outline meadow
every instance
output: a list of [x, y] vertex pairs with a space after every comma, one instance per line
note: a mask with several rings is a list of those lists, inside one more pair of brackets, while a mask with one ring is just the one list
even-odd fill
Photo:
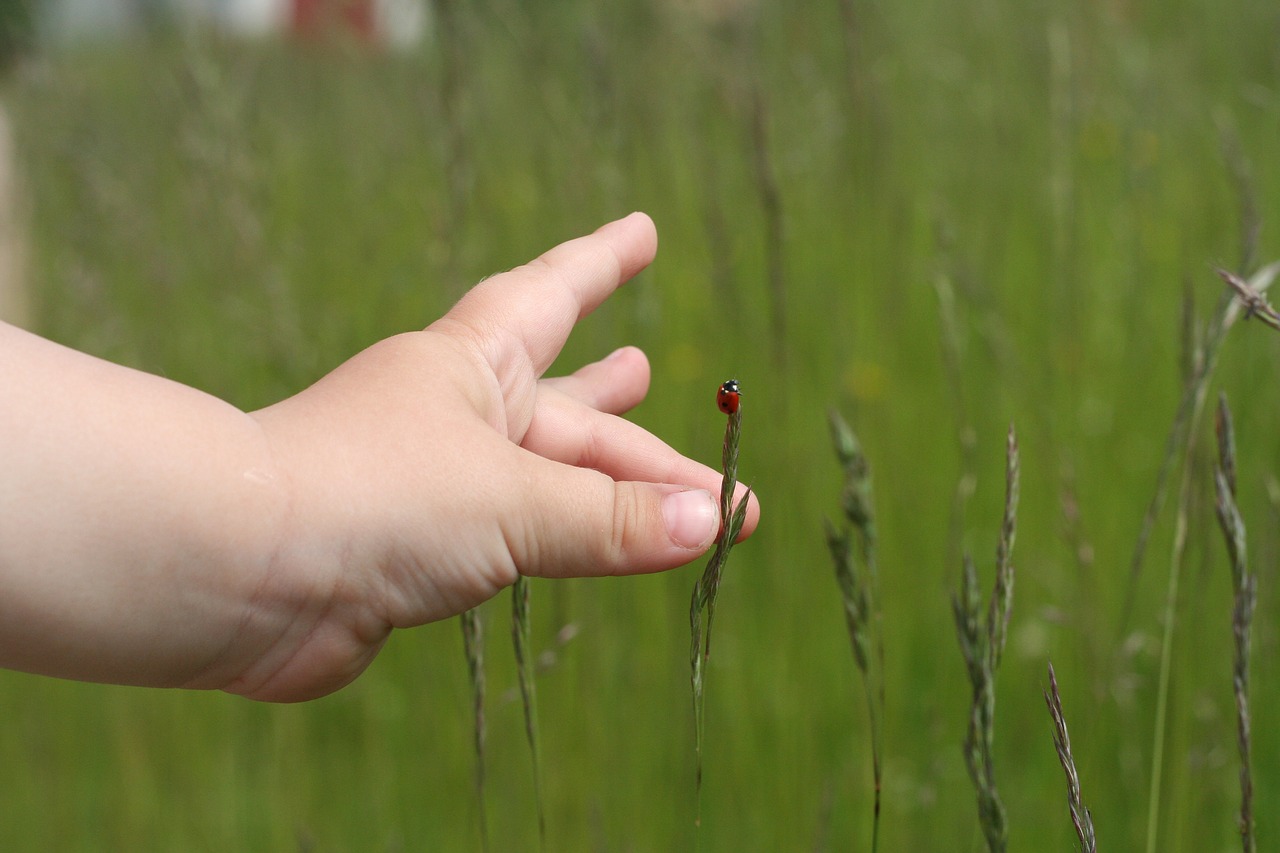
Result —
[[[950, 605], [967, 551], [988, 596], [1003, 517], [1006, 429], [1017, 425], [1022, 482], [1008, 643], [996, 682], [994, 773], [1007, 810], [1010, 850], [1076, 850], [1044, 689], [1053, 662], [1086, 802], [1103, 850], [1239, 850], [1231, 573], [1213, 509], [1213, 398], [1225, 391], [1235, 416], [1240, 506], [1259, 589], [1252, 636], [1253, 779], [1259, 804], [1280, 798], [1280, 429], [1280, 335], [1253, 320], [1227, 330], [1185, 460], [1180, 450], [1140, 568], [1131, 567], [1180, 401], [1223, 287], [1216, 266], [1247, 273], [1280, 257], [1280, 11], [1256, 0], [1050, 2], [717, 4], [440, 3], [432, 39], [405, 55], [340, 44], [250, 43], [182, 32], [32, 55], [2, 83], [22, 155], [37, 330], [66, 344], [188, 383], [250, 409], [295, 392], [374, 340], [433, 321], [472, 283], [635, 208], [654, 216], [661, 240], [657, 262], [579, 327], [552, 372], [566, 372], [627, 342], [644, 347], [654, 367], [650, 397], [629, 416], [686, 454], [716, 466], [725, 425], [713, 393], [730, 376], [743, 386], [740, 476], [762, 500], [760, 529], [731, 553], [717, 605], [715, 649], [707, 664], [701, 829], [696, 830], [688, 600], [702, 562], [658, 576], [530, 584], [547, 842], [551, 851], [868, 851], [873, 798], [868, 717], [823, 525], [839, 517], [842, 473], [828, 437], [827, 410], [838, 409], [858, 434], [874, 475], [884, 689], [881, 851], [985, 850], [962, 750], [971, 692]], [[0, 823], [10, 850], [479, 851], [468, 671], [454, 620], [396, 634], [365, 676], [330, 698], [276, 707], [226, 695], [79, 684], [0, 672]], [[491, 850], [538, 850], [538, 825], [504, 594], [482, 608], [488, 693], [485, 809]], [[1257, 809], [1259, 847], [1277, 846], [1280, 811]], [[1186, 551], [1175, 556], [1177, 507], [1185, 507]], [[1152, 822], [1155, 743], [1164, 754]]]

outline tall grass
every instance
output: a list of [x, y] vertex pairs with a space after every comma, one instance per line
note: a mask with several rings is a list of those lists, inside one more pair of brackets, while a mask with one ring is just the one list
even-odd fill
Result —
[[730, 553], [742, 529], [751, 492], [750, 487], [736, 506], [733, 501], [738, 479], [738, 463], [742, 430], [742, 408], [735, 408], [728, 416], [722, 451], [722, 483], [719, 504], [721, 524], [721, 533], [704, 570], [695, 583], [690, 604], [690, 657], [695, 739], [695, 776], [696, 824], [701, 825], [701, 802], [703, 775], [703, 746], [705, 734], [705, 706], [704, 699], [706, 668], [710, 655], [713, 618], [724, 570]]
[[542, 767], [535, 678], [535, 657], [531, 637], [530, 582], [526, 576], [519, 575], [511, 589], [512, 611], [512, 636], [519, 688], [524, 721], [524, 730], [532, 765], [533, 787], [540, 849], [546, 850], [547, 835], [542, 775]]
[[[1214, 314], [1208, 322], [1200, 343], [1188, 359], [1191, 369], [1185, 381], [1181, 402], [1169, 433], [1154, 495], [1146, 513], [1131, 567], [1129, 597], [1122, 618], [1122, 627], [1127, 620], [1138, 573], [1141, 567], [1147, 541], [1167, 496], [1167, 479], [1180, 464], [1181, 471], [1166, 587], [1156, 700], [1148, 804], [1146, 851], [1153, 853], [1157, 848], [1172, 659], [1180, 581], [1188, 541], [1194, 470], [1192, 462], [1201, 414], [1225, 336], [1241, 315], [1243, 302], [1226, 289], [1220, 298]], [[1279, 261], [1259, 269], [1247, 282], [1241, 282], [1250, 310], [1257, 310], [1257, 301], [1280, 273]]]
[[1091, 812], [1083, 803], [1081, 784], [1075, 762], [1056, 676], [1051, 662], [1048, 666], [1049, 689], [1043, 692], [1054, 726], [1054, 745], [1066, 777], [1068, 806], [1073, 826], [1080, 844], [1081, 853], [1096, 853], [1096, 842]]
[[1004, 511], [996, 551], [994, 588], [984, 608], [978, 585], [976, 567], [967, 553], [964, 557], [960, 591], [952, 596], [952, 606], [958, 638], [969, 676], [972, 692], [967, 731], [963, 749], [967, 769], [977, 793], [978, 819], [990, 853], [1003, 853], [1007, 848], [1008, 832], [1006, 812], [995, 779], [995, 680], [1004, 652], [1012, 610], [1014, 577], [1012, 550], [1016, 536], [1016, 522], [1019, 497], [1019, 456], [1015, 430], [1010, 424], [1006, 447], [1006, 485]]
[[473, 745], [475, 758], [474, 786], [481, 846], [481, 850], [487, 853], [489, 848], [485, 782], [486, 736], [485, 702], [486, 686], [484, 667], [483, 621], [480, 610], [476, 608], [464, 612], [460, 617], [460, 624], [468, 675], [472, 692]]
[[841, 495], [844, 523], [839, 527], [825, 518], [826, 539], [834, 564], [855, 664], [861, 674], [870, 735], [873, 788], [871, 852], [878, 851], [883, 778], [884, 652], [878, 597], [877, 541], [870, 465], [854, 432], [836, 410], [831, 410], [828, 416], [832, 442], [844, 472], [844, 485]]
[[[787, 321], [775, 332], [770, 252], [742, 56], [726, 56], [719, 4], [561, 1], [533, 8], [510, 0], [452, 3], [434, 38], [410, 56], [209, 38], [79, 47], [21, 62], [1, 87], [22, 155], [38, 328], [59, 341], [203, 388], [247, 408], [297, 391], [370, 341], [434, 320], [473, 282], [635, 207], [653, 213], [663, 241], [656, 263], [579, 325], [552, 374], [568, 372], [625, 342], [644, 346], [654, 371], [648, 399], [629, 416], [692, 459], [715, 455], [722, 435], [707, 431], [706, 390], [731, 369], [751, 377], [751, 440], [741, 459], [762, 499], [765, 519], [716, 606], [735, 615], [735, 631], [719, 630], [706, 705], [708, 774], [697, 843], [705, 850], [793, 849], [822, 825], [829, 839], [865, 838], [872, 811], [848, 804], [850, 638], [814, 528], [839, 486], [823, 424], [835, 396], [875, 467], [876, 548], [885, 635], [881, 849], [946, 850], [975, 831], [965, 756], [949, 746], [973, 687], [949, 650], [948, 590], [964, 549], [997, 537], [1000, 495], [973, 489], [975, 436], [1000, 434], [1016, 411], [1026, 487], [1018, 514], [1018, 600], [998, 678], [999, 734], [991, 746], [1012, 851], [1073, 844], [1062, 810], [1062, 770], [1046, 738], [1038, 685], [1050, 656], [1066, 694], [1075, 757], [1108, 847], [1139, 850], [1147, 843], [1156, 696], [1165, 695], [1157, 848], [1177, 853], [1235, 844], [1238, 782], [1226, 754], [1232, 701], [1220, 683], [1233, 643], [1221, 620], [1233, 603], [1201, 475], [1194, 475], [1165, 690], [1159, 690], [1167, 572], [1124, 573], [1184, 390], [1176, 332], [1184, 281], [1196, 316], [1210, 316], [1218, 265], [1245, 274], [1276, 253], [1276, 157], [1274, 8], [1262, 3], [1168, 0], [1156, 13], [1138, 3], [961, 5], [753, 4], [751, 60], [777, 205]], [[473, 691], [453, 624], [396, 632], [369, 672], [339, 695], [297, 707], [260, 707], [217, 694], [155, 693], [0, 674], [0, 761], [13, 770], [0, 809], [10, 847], [25, 849], [289, 849], [308, 837], [316, 849], [474, 850]], [[664, 575], [549, 584], [547, 608], [582, 631], [537, 680], [548, 847], [570, 850], [691, 849], [690, 756], [678, 711], [689, 705], [687, 606], [697, 567]], [[515, 663], [489, 648], [487, 682], [515, 688], [486, 709], [485, 799], [490, 849], [529, 847], [536, 815]], [[1280, 545], [1266, 482], [1241, 475], [1237, 497], [1258, 582], [1248, 696], [1255, 719], [1280, 701], [1274, 587], [1266, 580]], [[1280, 338], [1255, 324], [1220, 347], [1208, 393], [1228, 388], [1241, 436], [1273, 435]], [[1251, 729], [1256, 838], [1280, 837], [1280, 817], [1265, 808], [1280, 783], [1275, 727]], [[1146, 552], [1169, 555], [1184, 445], [1180, 432]], [[1240, 472], [1280, 471], [1280, 445], [1255, 439], [1239, 446]], [[939, 361], [936, 298], [946, 292], [956, 358]], [[1069, 491], [1073, 532], [1088, 531], [1091, 572], [1061, 525]], [[960, 429], [945, 422], [958, 394]]]
[[1236, 502], [1237, 488], [1237, 471], [1234, 430], [1231, 414], [1225, 394], [1220, 394], [1216, 420], [1218, 460], [1215, 470], [1216, 512], [1224, 538], [1230, 565], [1234, 598], [1232, 629], [1234, 641], [1233, 674], [1233, 691], [1236, 709], [1237, 745], [1240, 763], [1239, 776], [1240, 789], [1239, 830], [1244, 853], [1253, 853], [1256, 849], [1253, 798], [1251, 714], [1249, 700], [1252, 621], [1257, 599], [1256, 576], [1249, 570], [1245, 525]]

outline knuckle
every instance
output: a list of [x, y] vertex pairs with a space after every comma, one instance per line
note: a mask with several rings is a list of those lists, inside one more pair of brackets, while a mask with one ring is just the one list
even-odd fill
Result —
[[613, 492], [612, 527], [607, 542], [607, 552], [603, 555], [603, 566], [609, 575], [623, 573], [634, 558], [637, 544], [642, 541], [645, 524], [643, 503], [639, 498], [634, 483], [616, 483]]

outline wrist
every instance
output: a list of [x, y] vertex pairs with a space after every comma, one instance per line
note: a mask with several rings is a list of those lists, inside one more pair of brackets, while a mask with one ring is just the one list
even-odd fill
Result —
[[213, 687], [252, 698], [273, 701], [295, 701], [325, 695], [348, 683], [366, 667], [390, 629], [384, 617], [371, 605], [367, 573], [360, 570], [372, 561], [358, 544], [360, 500], [340, 486], [334, 470], [343, 467], [319, 446], [312, 446], [313, 430], [293, 430], [298, 420], [287, 413], [281, 418], [259, 412], [251, 416], [260, 427], [271, 460], [254, 483], [263, 518], [268, 520], [244, 554], [252, 555], [249, 572], [234, 572], [238, 589], [230, 595], [244, 608], [236, 632], [217, 662], [204, 671], [192, 687]]

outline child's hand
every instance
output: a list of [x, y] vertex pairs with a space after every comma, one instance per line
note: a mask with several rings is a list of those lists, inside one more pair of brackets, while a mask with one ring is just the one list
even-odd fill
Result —
[[[223, 689], [266, 700], [289, 701], [321, 696], [348, 683], [368, 665], [392, 629], [445, 618], [480, 604], [522, 574], [557, 577], [658, 571], [684, 564], [704, 552], [719, 531], [714, 500], [721, 477], [616, 415], [636, 406], [648, 389], [648, 365], [642, 352], [628, 347], [565, 378], [540, 379], [577, 321], [653, 258], [657, 236], [647, 216], [633, 215], [481, 284], [431, 328], [377, 343], [296, 396], [252, 415], [186, 386], [84, 355], [0, 322], [0, 666], [84, 680]], [[753, 530], [759, 513], [753, 503], [745, 529]]]
[[[719, 473], [677, 453], [653, 435], [618, 416], [643, 400], [650, 379], [646, 357], [636, 348], [625, 348], [564, 378], [541, 379], [576, 323], [654, 258], [656, 235], [650, 219], [638, 213], [550, 251], [534, 262], [482, 282], [429, 329], [384, 340], [353, 358], [304, 392], [255, 414], [265, 433], [288, 498], [287, 528], [273, 563], [283, 594], [259, 597], [252, 620], [277, 621], [286, 627], [227, 688], [265, 699], [301, 699], [337, 689], [365, 668], [391, 629], [454, 616], [485, 601], [521, 575], [561, 577], [653, 572], [682, 565], [703, 554], [718, 534]], [[754, 530], [759, 509], [753, 504], [744, 530]]]

